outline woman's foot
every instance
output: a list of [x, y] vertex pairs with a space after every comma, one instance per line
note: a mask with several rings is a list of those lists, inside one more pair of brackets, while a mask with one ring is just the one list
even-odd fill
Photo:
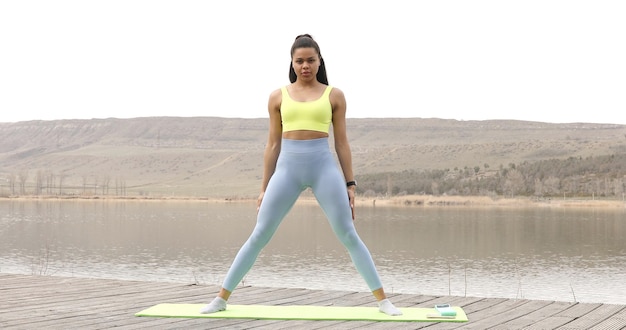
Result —
[[227, 304], [226, 305], [226, 300], [220, 297], [216, 297], [213, 301], [204, 307], [200, 310], [200, 313], [204, 314], [208, 314], [226, 310]]
[[382, 300], [378, 302], [379, 307], [379, 311], [391, 316], [397, 316], [402, 315], [402, 312], [398, 309], [387, 299]]

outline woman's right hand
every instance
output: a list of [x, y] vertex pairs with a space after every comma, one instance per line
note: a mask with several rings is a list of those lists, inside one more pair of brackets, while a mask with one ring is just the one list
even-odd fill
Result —
[[261, 192], [259, 196], [258, 195], [257, 204], [257, 213], [258, 213], [264, 196], [264, 192]]

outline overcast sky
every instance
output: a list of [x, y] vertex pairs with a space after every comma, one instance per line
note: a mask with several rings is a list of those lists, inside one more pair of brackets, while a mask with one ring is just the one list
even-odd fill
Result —
[[459, 1], [296, 1], [252, 0], [217, 1], [101, 0], [51, 1], [1, 0], [0, 5], [0, 122], [61, 119], [122, 118], [157, 116], [208, 116], [253, 118], [266, 117], [269, 92], [288, 83], [289, 49], [296, 34], [311, 33], [319, 43], [326, 63], [330, 84], [344, 90], [348, 104], [348, 117], [411, 117], [468, 120], [511, 119], [559, 123], [578, 122], [626, 124], [626, 1], [527, 0]]

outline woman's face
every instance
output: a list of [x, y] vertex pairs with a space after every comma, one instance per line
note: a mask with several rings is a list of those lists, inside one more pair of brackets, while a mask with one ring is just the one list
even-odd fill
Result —
[[319, 56], [317, 52], [314, 48], [306, 47], [308, 48], [297, 48], [294, 52], [292, 58], [292, 65], [298, 79], [306, 80], [310, 80], [315, 79], [320, 65], [320, 61]]

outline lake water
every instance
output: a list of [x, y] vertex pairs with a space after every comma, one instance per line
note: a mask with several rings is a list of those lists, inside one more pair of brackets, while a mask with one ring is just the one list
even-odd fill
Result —
[[[626, 304], [626, 209], [558, 208], [383, 207], [358, 207], [356, 224], [358, 232], [372, 253], [387, 292], [535, 299]], [[254, 226], [256, 211], [255, 203], [225, 203], [174, 201], [25, 201], [3, 200], [0, 204], [0, 273], [33, 274], [209, 284], [220, 284], [234, 256]], [[299, 203], [292, 210], [244, 280], [244, 285], [358, 291], [369, 290], [354, 268], [347, 253], [332, 233], [322, 212], [315, 203]]]

